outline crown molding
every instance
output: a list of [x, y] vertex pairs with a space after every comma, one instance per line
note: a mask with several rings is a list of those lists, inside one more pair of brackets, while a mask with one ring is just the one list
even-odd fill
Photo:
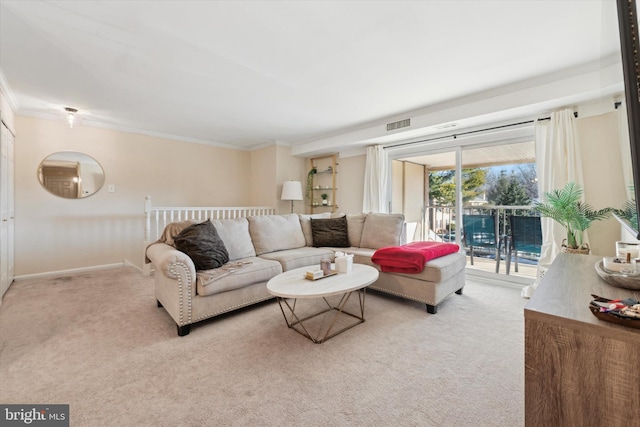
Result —
[[18, 111], [19, 107], [19, 104], [1, 68], [0, 69], [0, 90], [5, 96], [5, 98], [10, 108], [12, 109], [14, 113]]

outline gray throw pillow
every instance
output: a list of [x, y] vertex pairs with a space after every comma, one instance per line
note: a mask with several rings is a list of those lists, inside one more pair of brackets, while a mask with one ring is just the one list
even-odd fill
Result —
[[194, 263], [196, 270], [206, 270], [218, 268], [229, 261], [229, 256], [226, 248], [215, 227], [210, 220], [188, 226], [177, 235], [172, 238], [177, 249], [185, 253], [191, 258]]
[[347, 218], [344, 215], [343, 217], [330, 219], [319, 219], [311, 218], [311, 225], [314, 247], [349, 247]]

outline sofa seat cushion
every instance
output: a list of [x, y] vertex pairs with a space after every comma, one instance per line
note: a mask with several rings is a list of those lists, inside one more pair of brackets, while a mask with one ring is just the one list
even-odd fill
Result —
[[371, 266], [379, 270], [379, 267], [371, 261], [372, 256], [376, 249], [362, 248], [351, 248], [341, 249], [336, 249], [344, 252], [348, 254], [353, 254], [354, 258], [353, 262], [355, 263], [367, 265]]
[[414, 279], [432, 282], [443, 282], [457, 274], [466, 267], [466, 254], [457, 252], [433, 259], [427, 262], [423, 271], [417, 274], [405, 273], [392, 273], [395, 274]]
[[297, 214], [287, 214], [285, 215], [269, 215], [248, 217], [249, 225], [249, 230], [255, 251], [258, 256], [267, 253], [290, 249], [300, 248], [306, 246], [306, 241], [302, 229], [299, 218]]
[[333, 261], [335, 257], [332, 249], [322, 248], [306, 247], [279, 251], [261, 255], [261, 258], [278, 261], [282, 266], [284, 272], [296, 268], [314, 265], [319, 266], [321, 259], [326, 257]]
[[196, 273], [196, 286], [197, 294], [202, 296], [209, 295], [241, 288], [259, 283], [266, 282], [282, 272], [282, 268], [280, 263], [256, 257], [250, 257], [235, 261], [238, 264], [243, 263], [242, 267], [235, 269], [228, 274], [219, 276], [216, 280], [211, 281], [202, 276], [207, 274], [207, 270]]

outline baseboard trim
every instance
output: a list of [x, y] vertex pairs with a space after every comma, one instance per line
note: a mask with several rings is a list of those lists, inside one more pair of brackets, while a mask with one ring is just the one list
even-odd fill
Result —
[[506, 275], [501, 275], [474, 269], [466, 268], [465, 273], [468, 278], [486, 283], [517, 289], [521, 289], [525, 286], [535, 283], [533, 279], [519, 277]]
[[126, 259], [125, 258], [123, 262], [124, 266], [125, 266], [134, 268], [140, 272], [141, 274], [143, 271], [144, 270], [134, 263]]
[[14, 277], [14, 281], [18, 281], [37, 278], [42, 278], [59, 276], [73, 274], [81, 273], [91, 271], [101, 270], [113, 268], [117, 268], [125, 266], [132, 266], [138, 268], [133, 265], [129, 265], [130, 263], [125, 260], [124, 262], [118, 263], [86, 267], [64, 270], [54, 271], [39, 273], [22, 275]]

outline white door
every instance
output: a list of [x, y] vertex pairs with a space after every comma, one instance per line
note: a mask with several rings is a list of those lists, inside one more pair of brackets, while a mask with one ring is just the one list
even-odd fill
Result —
[[9, 286], [8, 279], [8, 253], [9, 249], [8, 240], [8, 221], [9, 219], [8, 210], [8, 130], [3, 123], [1, 127], [0, 144], [0, 295], [4, 295]]
[[6, 126], [2, 122], [0, 136], [0, 299], [12, 283], [14, 275], [14, 158], [14, 138]]

